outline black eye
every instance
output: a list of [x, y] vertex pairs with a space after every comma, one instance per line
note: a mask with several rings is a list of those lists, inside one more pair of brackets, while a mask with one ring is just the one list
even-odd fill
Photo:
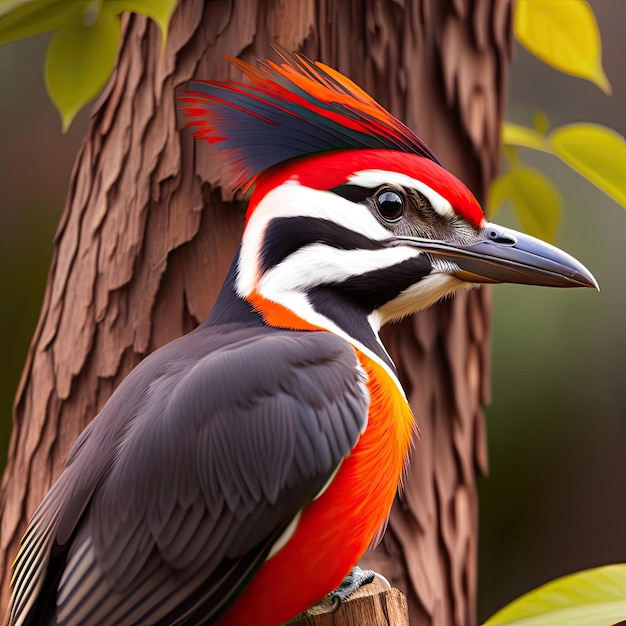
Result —
[[404, 207], [404, 198], [396, 191], [387, 190], [378, 194], [376, 198], [377, 206], [379, 213], [384, 220], [389, 221], [398, 221], [402, 215]]

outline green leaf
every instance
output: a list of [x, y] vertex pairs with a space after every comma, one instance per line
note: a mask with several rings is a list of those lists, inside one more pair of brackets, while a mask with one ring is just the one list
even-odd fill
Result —
[[42, 0], [23, 2], [19, 0], [11, 0], [7, 3], [0, 4], [0, 44], [6, 43], [57, 29], [80, 20], [82, 15], [92, 2], [92, 0]]
[[117, 15], [103, 6], [95, 22], [87, 27], [78, 21], [59, 29], [50, 41], [45, 62], [45, 73], [46, 85], [50, 96], [60, 113], [64, 132], [68, 127], [76, 113], [102, 89], [114, 67], [120, 40], [120, 21]]
[[142, 14], [147, 16], [157, 23], [161, 31], [164, 43], [165, 42], [170, 18], [176, 4], [176, 0], [105, 0], [106, 7], [117, 13], [128, 12], [133, 12]]
[[488, 620], [483, 626], [608, 626], [626, 618], [626, 564], [618, 564], [587, 570], [558, 579], [524, 595], [505, 607]]
[[597, 85], [607, 94], [611, 94], [611, 87], [602, 66], [600, 34], [593, 11], [585, 0], [517, 0], [515, 4], [514, 17], [514, 30], [517, 40], [532, 53], [546, 63], [564, 73], [589, 80]]
[[512, 202], [514, 210], [523, 230], [529, 234], [549, 242], [553, 243], [556, 237], [560, 215], [560, 199], [553, 184], [540, 172], [531, 168], [515, 167], [508, 172], [498, 177], [491, 186], [488, 201], [490, 218], [504, 202], [508, 200]]
[[508, 122], [504, 122], [502, 132], [502, 140], [505, 145], [511, 145], [525, 147], [543, 151], [551, 152], [551, 147], [548, 145], [544, 136], [535, 130], [519, 125]]
[[626, 208], [626, 142], [623, 136], [609, 128], [599, 125], [584, 123], [562, 126], [554, 131], [547, 137], [555, 154], [571, 167], [604, 192]]

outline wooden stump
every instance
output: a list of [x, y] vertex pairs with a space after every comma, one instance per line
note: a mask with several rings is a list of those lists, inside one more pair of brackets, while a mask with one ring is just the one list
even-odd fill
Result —
[[305, 617], [293, 622], [288, 626], [409, 626], [407, 603], [405, 596], [396, 588], [382, 589], [376, 581], [371, 584], [365, 585], [359, 589], [335, 610], [329, 605], [316, 608], [316, 614]]

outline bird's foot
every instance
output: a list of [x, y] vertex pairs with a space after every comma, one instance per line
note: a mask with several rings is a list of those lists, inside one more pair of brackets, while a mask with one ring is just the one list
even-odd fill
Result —
[[340, 603], [344, 601], [362, 586], [373, 582], [377, 574], [372, 570], [362, 570], [359, 566], [355, 566], [349, 574], [343, 580], [339, 587], [328, 596], [333, 606], [333, 610], [337, 609]]
[[381, 589], [391, 589], [391, 585], [386, 578], [372, 570], [364, 570], [356, 565], [351, 572], [346, 576], [338, 588], [312, 607], [296, 618], [291, 622], [295, 622], [303, 618], [336, 611], [342, 602], [348, 599], [356, 590], [365, 585], [376, 582]]

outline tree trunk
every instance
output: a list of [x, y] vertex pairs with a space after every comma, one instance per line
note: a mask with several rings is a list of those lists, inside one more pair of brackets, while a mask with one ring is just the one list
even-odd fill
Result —
[[[98, 102], [72, 174], [65, 211], [58, 230], [45, 299], [16, 400], [9, 458], [1, 489], [0, 566], [2, 607], [7, 605], [9, 570], [27, 520], [60, 472], [69, 447], [129, 370], [151, 351], [194, 327], [209, 312], [240, 238], [244, 211], [220, 185], [222, 172], [210, 145], [194, 142], [177, 117], [174, 93], [191, 78], [239, 78], [223, 55], [239, 56], [250, 62], [273, 55], [271, 41], [324, 61], [345, 73], [416, 130], [450, 168], [482, 198], [497, 165], [504, 82], [510, 51], [511, 0], [344, 0], [266, 0], [184, 0], [173, 14], [165, 52], [161, 53], [158, 29], [142, 16], [126, 16], [119, 58], [113, 77]], [[413, 625], [467, 625], [475, 621], [477, 498], [474, 472], [487, 470], [482, 406], [488, 395], [489, 290], [482, 290], [458, 297], [387, 330], [385, 336], [421, 427], [403, 499], [396, 504], [383, 546], [366, 557], [407, 594]]]

